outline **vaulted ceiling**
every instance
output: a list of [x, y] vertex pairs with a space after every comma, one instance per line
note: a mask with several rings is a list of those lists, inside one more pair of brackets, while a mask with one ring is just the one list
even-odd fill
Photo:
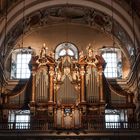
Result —
[[[36, 0], [0, 0], [1, 25], [0, 30], [1, 34], [0, 43], [1, 49], [3, 45], [4, 46], [1, 54], [8, 53], [15, 43], [16, 40], [22, 35], [23, 31], [23, 26], [24, 28], [24, 33], [31, 31], [34, 27], [35, 29], [45, 26], [53, 25], [57, 23], [66, 23], [85, 25], [91, 28], [97, 28], [106, 33], [111, 35], [113, 34], [118, 43], [127, 57], [130, 58], [131, 56], [131, 47], [136, 51], [138, 45], [134, 40], [134, 35], [139, 36], [140, 34], [135, 25], [135, 33], [134, 33], [132, 17], [132, 11], [137, 13], [137, 15], [140, 15], [139, 9], [140, 1], [136, 0], [111, 0], [107, 1], [99, 0], [100, 1], [92, 0], [44, 0], [40, 1]], [[8, 14], [7, 18], [5, 12], [6, 10]], [[24, 19], [24, 26], [23, 24], [23, 16], [25, 16]], [[7, 37], [4, 40], [5, 32]], [[6, 49], [5, 44], [10, 46], [8, 47]], [[4, 18], [3, 23], [1, 22]], [[6, 20], [8, 23], [5, 24]]]
[[[121, 3], [124, 2], [128, 4], [132, 9], [133, 7], [133, 9], [137, 14], [140, 18], [140, 1], [138, 0], [115, 0]], [[20, 2], [18, 1], [23, 1], [21, 0], [0, 0], [0, 13], [3, 13], [3, 10], [7, 9], [6, 8], [6, 6], [9, 7], [15, 3]]]
[[[55, 48], [57, 46], [53, 42], [60, 43], [56, 39], [60, 39], [62, 43], [68, 35], [68, 33], [64, 31], [69, 29], [69, 37], [82, 50], [82, 47], [84, 47], [91, 41], [98, 39], [98, 43], [94, 42], [97, 46], [101, 46], [107, 42], [107, 46], [111, 44], [113, 39], [117, 42], [117, 47], [120, 47], [126, 58], [128, 62], [124, 67], [126, 70], [128, 65], [133, 66], [134, 62], [134, 58], [133, 51], [137, 52], [137, 46], [140, 46], [135, 42], [139, 41], [140, 31], [139, 26], [134, 25], [132, 18], [132, 12], [136, 12], [139, 17], [140, 15], [140, 0], [0, 0], [0, 58], [2, 61], [0, 63], [5, 62], [9, 55], [12, 49], [18, 47], [18, 43], [23, 40], [23, 31], [25, 36], [24, 40], [24, 44], [26, 47], [30, 45], [34, 47], [35, 46], [40, 46], [46, 41], [50, 46]], [[80, 34], [80, 40], [76, 39]], [[133, 27], [135, 27], [135, 32], [133, 28]]]
[[[136, 12], [139, 17], [140, 17], [140, 1], [138, 0], [125, 0], [126, 4], [127, 2], [129, 6]], [[121, 1], [123, 0], [119, 0]]]

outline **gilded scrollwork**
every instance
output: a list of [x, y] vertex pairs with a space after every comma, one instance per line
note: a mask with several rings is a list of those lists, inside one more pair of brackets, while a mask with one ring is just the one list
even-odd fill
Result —
[[[48, 86], [49, 90], [49, 97], [48, 99], [50, 103], [57, 102], [76, 102], [76, 104], [79, 104], [80, 102], [85, 103], [86, 101], [86, 96], [85, 94], [86, 90], [85, 85], [87, 85], [88, 80], [92, 80], [90, 77], [97, 79], [99, 75], [95, 77], [94, 78], [95, 74], [98, 74], [98, 70], [103, 68], [102, 66], [104, 62], [102, 57], [96, 54], [95, 50], [92, 47], [90, 43], [87, 48], [87, 50], [85, 54], [83, 52], [79, 52], [79, 59], [76, 60], [74, 57], [67, 55], [58, 57], [60, 58], [58, 59], [54, 59], [54, 54], [53, 52], [50, 56], [50, 52], [47, 50], [45, 44], [41, 49], [39, 55], [34, 55], [32, 59], [33, 60], [32, 62], [33, 66], [31, 67], [34, 67], [33, 72], [38, 71], [37, 69], [42, 69], [47, 72], [44, 72], [44, 75], [48, 76], [49, 84]], [[99, 80], [97, 80], [93, 82], [97, 82], [94, 84], [99, 84]], [[65, 99], [65, 96], [70, 98], [69, 100]], [[72, 94], [73, 96], [72, 97], [68, 94]], [[38, 75], [34, 74], [36, 75], [36, 81]], [[59, 94], [59, 97], [56, 96]], [[43, 89], [42, 87], [41, 85], [41, 89]], [[56, 99], [53, 98], [58, 98]]]

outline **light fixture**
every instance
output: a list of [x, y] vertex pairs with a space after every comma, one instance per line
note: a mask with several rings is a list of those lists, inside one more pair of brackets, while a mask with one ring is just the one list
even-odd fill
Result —
[[131, 1], [131, 5], [132, 13], [132, 25], [133, 23], [132, 27], [133, 26], [132, 30], [133, 28], [133, 36], [134, 50], [134, 54], [135, 58], [133, 59], [136, 59], [136, 38], [135, 29], [135, 25], [134, 12], [134, 8], [133, 1]]
[[[3, 59], [5, 57], [6, 51], [6, 44], [7, 46], [6, 42], [7, 30], [7, 21], [8, 7], [8, 1], [6, 0], [5, 9], [6, 9], [5, 12], [5, 20], [4, 33], [4, 43], [3, 47], [4, 45], [3, 50]], [[4, 62], [3, 61], [3, 63], [4, 63]]]
[[4, 69], [4, 61], [6, 53], [6, 44], [7, 46], [6, 42], [7, 30], [7, 20], [8, 6], [8, 1], [6, 0], [5, 5], [5, 18], [4, 33], [4, 37], [3, 46], [2, 57], [1, 66], [2, 72], [1, 70], [0, 84], [0, 91], [1, 89], [0, 94], [0, 104], [2, 102], [1, 99], [3, 95], [5, 92], [5, 84]]
[[25, 25], [25, 0], [23, 0], [23, 4], [22, 13], [23, 13], [22, 18], [22, 33], [21, 44], [21, 49], [22, 47], [21, 51], [24, 47], [24, 35], [25, 31], [24, 33]]
[[115, 36], [114, 25], [114, 9], [113, 0], [111, 0], [111, 4], [112, 12], [112, 38], [113, 42], [112, 45], [114, 49], [115, 52], [115, 39], [114, 34]]

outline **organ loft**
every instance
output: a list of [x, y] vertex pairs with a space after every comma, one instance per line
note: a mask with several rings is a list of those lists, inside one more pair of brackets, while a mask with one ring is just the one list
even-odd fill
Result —
[[[92, 48], [88, 48], [86, 55], [80, 55], [77, 59], [67, 54], [63, 56], [61, 56], [55, 61], [54, 57], [47, 54], [45, 50], [43, 53], [43, 47], [39, 56], [33, 56], [31, 62], [32, 70], [31, 85], [32, 83], [31, 99], [29, 103], [31, 111], [33, 115], [33, 118], [42, 114], [45, 118], [54, 123], [54, 127], [59, 128], [82, 128], [87, 115], [89, 115], [91, 111], [88, 109], [95, 110], [96, 117], [100, 117], [103, 122], [103, 117], [105, 106], [108, 102], [107, 97], [110, 97], [109, 93], [103, 93], [103, 71], [105, 63], [103, 58], [99, 55], [95, 54]], [[96, 101], [96, 103], [93, 107], [89, 104]], [[68, 49], [65, 50], [68, 51]]]
[[[31, 75], [28, 81], [18, 90], [14, 93], [2, 94], [2, 101], [4, 105], [3, 114], [5, 110], [6, 111], [11, 110], [11, 108], [14, 113], [14, 110], [20, 107], [25, 109], [30, 111], [30, 127], [34, 129], [36, 123], [42, 124], [39, 129], [44, 129], [43, 127], [48, 126], [48, 129], [61, 129], [68, 130], [83, 129], [87, 128], [91, 125], [93, 127], [102, 127], [105, 122], [105, 110], [115, 108], [119, 110], [123, 110], [124, 105], [129, 107], [130, 115], [134, 111], [133, 96], [134, 95], [126, 93], [123, 95], [119, 95], [119, 93], [113, 91], [106, 78], [105, 77], [103, 72], [107, 64], [101, 54], [93, 49], [89, 43], [89, 45], [84, 52], [82, 51], [74, 55], [72, 48], [69, 48], [67, 42], [64, 48], [60, 50], [59, 54], [56, 56], [54, 52], [48, 51], [48, 48], [44, 44], [37, 56], [33, 51], [29, 65], [31, 71]], [[116, 96], [122, 96], [122, 101], [125, 103], [116, 106], [112, 102], [112, 94], [116, 94]], [[123, 119], [126, 120], [126, 112], [124, 111]], [[20, 97], [20, 106], [18, 100]], [[7, 117], [4, 118], [8, 121]], [[10, 126], [13, 128], [13, 124]], [[26, 128], [27, 126], [22, 125]], [[98, 124], [102, 124], [101, 126]]]
[[0, 0], [0, 140], [66, 140], [140, 140], [140, 37], [140, 0]]

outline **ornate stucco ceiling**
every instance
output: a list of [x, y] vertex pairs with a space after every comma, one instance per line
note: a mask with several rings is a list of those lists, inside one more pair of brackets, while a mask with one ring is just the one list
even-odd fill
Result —
[[[121, 11], [118, 13], [117, 8], [115, 6], [113, 7], [117, 9], [112, 9], [111, 1], [100, 1], [96, 2], [95, 0], [87, 0], [89, 1], [82, 0], [72, 1], [74, 0], [62, 1], [63, 0], [57, 1], [53, 0], [53, 1], [39, 1], [33, 0], [29, 1], [17, 0], [1, 0], [1, 14], [3, 14], [5, 9], [5, 7], [9, 7], [8, 10], [9, 8], [7, 19], [4, 20], [3, 24], [3, 28], [0, 29], [3, 34], [0, 41], [2, 55], [6, 56], [14, 46], [16, 42], [16, 41], [23, 33], [26, 34], [31, 31], [38, 28], [54, 24], [68, 23], [85, 25], [91, 28], [96, 28], [100, 30], [105, 33], [110, 34], [110, 37], [112, 37], [112, 33], [115, 37], [115, 39], [122, 48], [122, 50], [128, 58], [131, 57], [131, 48], [135, 47], [133, 43], [133, 34], [132, 23], [131, 19], [128, 19], [128, 21], [122, 21], [124, 17], [122, 17], [124, 15], [120, 15]], [[7, 27], [6, 33], [6, 37], [4, 40], [5, 27], [5, 23], [6, 20], [10, 23], [6, 24], [6, 28]], [[113, 2], [123, 3], [124, 5], [124, 1], [117, 1], [113, 0]], [[14, 12], [14, 8], [18, 11], [14, 13], [12, 17], [12, 11]], [[121, 9], [119, 10], [123, 10], [123, 8], [121, 7], [117, 7]], [[100, 6], [104, 9], [99, 9], [101, 8], [98, 6]], [[46, 2], [46, 6], [42, 5], [45, 4]], [[82, 1], [84, 3], [79, 3]], [[36, 6], [36, 9], [33, 8]], [[8, 17], [11, 16], [11, 19]], [[135, 3], [132, 5], [136, 5]], [[112, 16], [114, 13], [114, 17]], [[19, 8], [17, 7], [22, 6]], [[130, 2], [127, 3], [130, 4]], [[22, 12], [25, 11], [25, 13]], [[25, 17], [22, 16], [25, 15]], [[120, 19], [121, 16], [122, 19]], [[25, 3], [25, 8], [24, 6]], [[36, 5], [38, 4], [39, 6]], [[91, 3], [91, 8], [90, 6]], [[119, 6], [121, 5], [116, 5]], [[39, 8], [40, 5], [40, 10]], [[24, 27], [24, 32], [23, 30]]]
[[[132, 43], [128, 36], [120, 25], [116, 22], [111, 19], [113, 18], [109, 16], [104, 13], [98, 11], [92, 8], [81, 7], [70, 5], [65, 5], [61, 6], [58, 6], [42, 9], [31, 14], [24, 18], [24, 26], [23, 24], [23, 20], [22, 20], [16, 24], [16, 26], [12, 28], [11, 33], [10, 31], [8, 35], [7, 33], [7, 38], [6, 42], [8, 43], [9, 48], [13, 46], [15, 42], [15, 41], [23, 32], [23, 25], [24, 27], [24, 34], [25, 34], [32, 31], [32, 30], [46, 26], [60, 24], [64, 23], [69, 24], [67, 23], [75, 24], [79, 24], [87, 26], [91, 28], [95, 28], [98, 29], [107, 34], [110, 34], [111, 39], [112, 37], [111, 33], [112, 34], [115, 36], [117, 41], [120, 42], [119, 44], [123, 43], [123, 45], [130, 46], [132, 46]], [[11, 49], [6, 48], [9, 50]], [[126, 51], [128, 50], [123, 50]], [[113, 26], [114, 24], [114, 28]]]
[[[139, 17], [140, 17], [140, 1], [138, 0], [116, 0], [116, 2], [123, 3], [124, 6], [126, 2], [129, 6], [129, 7], [134, 8], [132, 9], [136, 12]], [[0, 13], [2, 14], [5, 9], [6, 6], [9, 7], [20, 1], [23, 1], [21, 0], [0, 0]]]
[[[18, 41], [22, 38], [23, 32], [25, 36], [34, 31], [42, 28], [42, 30], [46, 28], [46, 26], [48, 30], [50, 25], [69, 24], [80, 25], [85, 26], [91, 29], [95, 29], [99, 30], [104, 34], [108, 35], [112, 40], [112, 33], [115, 37], [115, 40], [119, 46], [125, 54], [129, 61], [131, 61], [131, 52], [135, 48], [135, 44], [136, 40], [134, 40], [133, 26], [132, 17], [130, 14], [132, 9], [131, 5], [131, 1], [115, 0], [112, 8], [111, 0], [1, 0], [0, 23], [0, 49], [1, 53], [0, 55], [0, 59], [6, 59], [7, 55], [9, 55], [12, 49], [16, 46]], [[132, 0], [134, 8], [139, 16], [139, 8], [136, 0]], [[139, 33], [138, 30], [134, 30], [137, 32], [135, 33], [138, 37]], [[7, 18], [5, 13], [4, 11], [7, 11]], [[127, 10], [126, 4], [128, 8]]]

